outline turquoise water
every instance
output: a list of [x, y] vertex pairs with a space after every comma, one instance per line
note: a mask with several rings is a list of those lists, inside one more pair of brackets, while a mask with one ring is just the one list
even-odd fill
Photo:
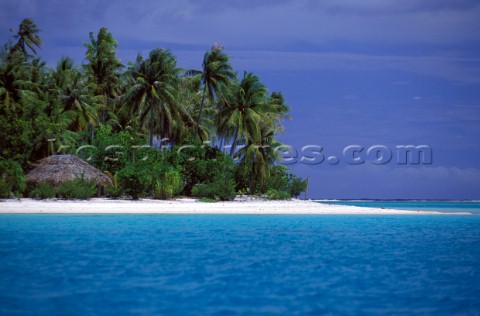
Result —
[[323, 203], [338, 205], [345, 205], [380, 208], [408, 210], [414, 210], [437, 211], [449, 213], [468, 212], [474, 214], [480, 214], [480, 201], [449, 201], [427, 200], [316, 200]]
[[379, 315], [429, 315], [480, 314], [480, 216], [428, 216], [255, 215], [0, 215], [0, 315], [227, 315], [286, 314], [291, 315], [356, 314]]

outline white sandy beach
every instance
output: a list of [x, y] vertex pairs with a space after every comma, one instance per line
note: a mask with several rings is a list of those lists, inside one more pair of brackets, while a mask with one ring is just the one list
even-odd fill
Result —
[[111, 214], [321, 214], [392, 215], [418, 215], [445, 214], [440, 212], [420, 211], [408, 211], [335, 205], [321, 204], [316, 202], [300, 200], [282, 201], [240, 201], [209, 203], [200, 202], [193, 199], [181, 199], [164, 201], [145, 199], [137, 201], [123, 200], [112, 200], [101, 198], [97, 198], [87, 201], [52, 200], [42, 201], [29, 199], [7, 200], [0, 202], [0, 213], [10, 213], [14, 214], [27, 213], [46, 213]]

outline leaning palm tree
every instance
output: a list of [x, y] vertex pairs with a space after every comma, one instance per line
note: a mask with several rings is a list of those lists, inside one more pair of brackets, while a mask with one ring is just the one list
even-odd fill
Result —
[[[223, 51], [224, 47], [215, 43], [208, 52], [205, 53], [202, 65], [201, 79], [203, 84], [203, 92], [197, 119], [198, 124], [201, 125], [202, 121], [202, 117], [206, 97], [212, 105], [215, 99], [215, 95], [219, 95], [222, 89], [227, 88], [235, 78], [235, 74], [229, 61], [229, 57]], [[202, 140], [201, 133], [200, 136]]]
[[35, 47], [40, 48], [43, 42], [42, 41], [38, 34], [40, 30], [38, 28], [31, 18], [27, 18], [22, 21], [20, 25], [18, 30], [11, 29], [12, 32], [16, 33], [15, 37], [17, 40], [17, 42], [13, 48], [14, 49], [19, 50], [23, 53], [25, 57], [29, 55], [27, 51], [27, 47], [36, 55]]
[[178, 85], [180, 68], [176, 68], [176, 58], [167, 50], [157, 48], [150, 52], [149, 58], [145, 59], [140, 55], [138, 56], [135, 64], [128, 70], [131, 79], [131, 86], [128, 90], [125, 96], [125, 105], [131, 106], [130, 111], [133, 114], [140, 113], [140, 120], [145, 127], [149, 121], [149, 145], [153, 146], [153, 140], [156, 121], [159, 126], [159, 131], [163, 136], [172, 130], [172, 122], [181, 117], [181, 112], [178, 105], [175, 101], [178, 90]]

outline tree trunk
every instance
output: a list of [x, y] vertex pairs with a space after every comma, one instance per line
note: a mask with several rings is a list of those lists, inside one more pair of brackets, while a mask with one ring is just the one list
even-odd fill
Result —
[[234, 137], [230, 151], [230, 156], [233, 158], [235, 151], [236, 144], [237, 140], [239, 127], [237, 126], [235, 130]]
[[201, 103], [199, 113], [197, 119], [197, 133], [200, 138], [200, 139], [203, 143], [203, 138], [200, 133], [199, 131], [199, 127], [201, 123], [202, 113], [204, 106], [206, 90], [207, 85], [204, 85], [204, 86]]
[[254, 187], [254, 183], [255, 165], [255, 161], [256, 155], [254, 151], [252, 163], [252, 167], [250, 175], [250, 183], [249, 188], [251, 196], [252, 195], [254, 195], [255, 188]]

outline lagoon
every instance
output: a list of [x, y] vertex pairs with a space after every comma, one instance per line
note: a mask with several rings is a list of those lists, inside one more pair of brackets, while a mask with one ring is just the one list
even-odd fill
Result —
[[225, 314], [429, 314], [480, 314], [480, 216], [471, 216], [307, 215], [90, 215], [0, 214], [0, 314], [70, 315], [167, 314], [187, 315], [208, 314], [218, 315]]

